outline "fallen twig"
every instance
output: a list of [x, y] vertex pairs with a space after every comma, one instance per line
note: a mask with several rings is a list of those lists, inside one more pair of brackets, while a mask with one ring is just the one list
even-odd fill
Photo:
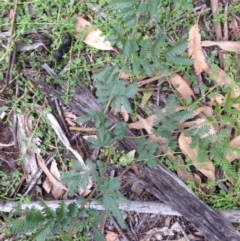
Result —
[[[120, 209], [124, 211], [142, 213], [162, 215], [169, 216], [182, 216], [180, 213], [174, 210], [169, 206], [158, 201], [132, 201], [128, 203], [119, 203], [118, 205]], [[218, 212], [218, 213], [233, 223], [240, 223], [240, 211], [236, 210], [226, 210]], [[0, 200], [0, 212], [11, 212], [16, 205], [20, 203], [16, 202]], [[74, 200], [65, 200], [61, 201], [57, 200], [58, 201], [45, 201], [45, 204], [49, 207], [54, 210], [58, 207], [61, 202], [63, 202], [67, 205], [76, 201]], [[42, 210], [41, 202], [38, 201], [36, 202], [25, 203], [21, 204], [22, 209], [29, 209], [33, 207], [39, 210]], [[105, 210], [104, 206], [97, 201], [92, 201], [85, 205], [85, 208], [89, 208], [97, 210]], [[80, 208], [81, 204], [78, 200], [77, 204]]]
[[[27, 187], [25, 187], [23, 196], [29, 195], [27, 194], [32, 190], [34, 186], [37, 182], [41, 176], [41, 175], [43, 171], [44, 170], [40, 169], [38, 171], [32, 178], [29, 182]], [[51, 163], [54, 158], [54, 154], [46, 160], [45, 164], [46, 166]]]
[[69, 189], [66, 187], [54, 177], [53, 176], [48, 169], [46, 165], [41, 158], [39, 154], [36, 154], [37, 159], [38, 163], [38, 164], [43, 171], [46, 175], [49, 180], [53, 185], [62, 189], [66, 191]]
[[[13, 51], [10, 53], [8, 66], [7, 69], [4, 83], [2, 89], [1, 88], [0, 93], [3, 93], [6, 88], [7, 87], [9, 82], [11, 81], [12, 77], [12, 70], [15, 62], [17, 49], [15, 45], [13, 48]], [[10, 32], [9, 44], [10, 46], [13, 41], [13, 36], [14, 28], [15, 24], [16, 16], [17, 5], [16, 5], [13, 10], [12, 15], [11, 27]]]

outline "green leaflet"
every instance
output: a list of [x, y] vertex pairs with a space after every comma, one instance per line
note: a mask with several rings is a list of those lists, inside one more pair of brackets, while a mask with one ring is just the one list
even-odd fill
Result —
[[[116, 66], [110, 67], [112, 66], [106, 66], [106, 67], [94, 75], [94, 76], [97, 80], [96, 86], [97, 90], [96, 94], [98, 98], [98, 100], [105, 108], [110, 101], [110, 107], [116, 108], [117, 111], [120, 111], [122, 105], [124, 106], [126, 111], [129, 113], [133, 112], [128, 98], [132, 98], [137, 92], [138, 88], [137, 84], [134, 83], [127, 86], [125, 82], [119, 79], [118, 74], [119, 76], [118, 69]], [[104, 76], [108, 76], [108, 79], [104, 78]]]

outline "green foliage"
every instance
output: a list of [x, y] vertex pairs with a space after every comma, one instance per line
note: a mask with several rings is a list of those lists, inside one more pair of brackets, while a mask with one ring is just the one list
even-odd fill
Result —
[[72, 163], [72, 168], [73, 166], [74, 171], [66, 171], [62, 173], [61, 178], [62, 181], [68, 183], [69, 191], [69, 195], [71, 196], [75, 195], [74, 194], [78, 189], [79, 188], [84, 188], [88, 182], [90, 177], [90, 175], [87, 171], [83, 169], [80, 163], [75, 161], [75, 162]]
[[198, 147], [198, 152], [197, 159], [202, 162], [209, 160], [209, 154], [216, 165], [226, 172], [226, 175], [233, 178], [236, 178], [236, 173], [234, 170], [232, 165], [226, 160], [225, 156], [231, 154], [234, 148], [229, 146], [230, 138], [231, 134], [229, 129], [222, 129], [218, 132], [213, 134], [209, 134], [212, 128], [213, 127], [210, 124], [204, 125], [198, 129], [194, 128], [190, 130], [185, 131], [185, 135], [192, 138], [192, 141], [189, 147], [193, 148]]
[[156, 109], [156, 114], [158, 119], [155, 124], [155, 129], [154, 127], [153, 133], [157, 135], [158, 136], [163, 137], [168, 139], [168, 142], [165, 144], [173, 149], [176, 149], [177, 146], [176, 141], [172, 134], [177, 131], [182, 131], [182, 127], [181, 129], [180, 124], [181, 123], [192, 118], [193, 116], [193, 112], [188, 110], [176, 111], [177, 103], [175, 96], [169, 96], [166, 103], [165, 110], [165, 111], [160, 109]]
[[[13, 175], [8, 175], [2, 171], [0, 171], [0, 181], [1, 179], [0, 186], [0, 196], [2, 199], [6, 199], [8, 197], [6, 196], [11, 196], [14, 192], [22, 176], [22, 172], [21, 174], [18, 170], [16, 170], [11, 174]], [[20, 195], [19, 197], [15, 198], [15, 200], [19, 200], [20, 199]]]
[[108, 212], [109, 214], [114, 216], [122, 227], [125, 227], [124, 220], [120, 211], [117, 205], [116, 200], [122, 201], [126, 202], [127, 200], [125, 198], [118, 190], [120, 187], [120, 182], [117, 178], [113, 178], [109, 180], [103, 176], [105, 169], [104, 171], [103, 165], [101, 161], [97, 161], [97, 165], [94, 164], [90, 162], [88, 162], [90, 168], [92, 172], [92, 177], [95, 182], [98, 183], [99, 190], [101, 197], [102, 195], [101, 201]]
[[[48, 239], [51, 236], [58, 233], [61, 233], [61, 236], [66, 238], [63, 240], [67, 240], [66, 237], [68, 237], [68, 240], [72, 240], [67, 234], [71, 228], [71, 225], [74, 218], [79, 217], [83, 214], [82, 210], [80, 210], [75, 202], [71, 203], [67, 205], [63, 202], [60, 203], [56, 210], [53, 210], [47, 206], [43, 201], [42, 204], [42, 211], [38, 210], [33, 207], [25, 212], [25, 218], [10, 220], [8, 221], [9, 225], [9, 231], [11, 234], [15, 234], [28, 232], [32, 232], [31, 240], [43, 241]], [[85, 210], [84, 214], [88, 214]]]
[[150, 142], [150, 141], [143, 138], [136, 140], [137, 146], [137, 150], [139, 153], [139, 159], [144, 161], [146, 162], [148, 166], [152, 168], [156, 166], [157, 162], [156, 163], [156, 158], [155, 153], [157, 149], [157, 143], [155, 142]]
[[[138, 44], [133, 40], [123, 41], [123, 46], [120, 53], [121, 53], [123, 57], [129, 57], [128, 61], [125, 65], [125, 67], [128, 71], [132, 71], [134, 75], [139, 76], [139, 74], [145, 74], [151, 76], [157, 71], [162, 71], [165, 75], [169, 73], [172, 65], [188, 66], [193, 64], [192, 60], [187, 57], [184, 53], [187, 48], [187, 40], [181, 40], [173, 45], [170, 45], [165, 42], [165, 35], [160, 35], [153, 41], [150, 39], [146, 39], [140, 40], [140, 43]], [[131, 66], [131, 69], [128, 69], [128, 66]]]
[[107, 129], [110, 125], [110, 121], [106, 118], [106, 116], [103, 112], [91, 110], [92, 109], [86, 109], [87, 115], [83, 116], [78, 118], [77, 121], [80, 124], [88, 121], [92, 121], [95, 125], [95, 127], [99, 130], [103, 130]]
[[126, 111], [129, 113], [133, 112], [132, 111], [131, 104], [130, 106], [129, 98], [131, 98], [136, 94], [138, 89], [137, 84], [134, 83], [129, 85], [126, 88], [126, 84], [123, 80], [119, 80], [118, 74], [119, 76], [119, 71], [117, 66], [109, 67], [111, 66], [107, 66], [97, 73], [94, 74], [94, 76], [97, 80], [96, 86], [97, 90], [96, 94], [98, 98], [99, 103], [101, 103], [105, 108], [109, 106], [109, 102], [111, 107], [116, 108], [117, 111], [120, 111], [122, 105], [124, 106]]
[[[174, 65], [187, 66], [192, 65], [193, 62], [187, 56], [184, 52], [187, 48], [187, 41], [183, 39], [173, 44], [166, 43], [164, 34], [158, 34], [152, 39], [148, 37], [148, 30], [142, 33], [140, 27], [146, 25], [148, 22], [150, 30], [157, 31], [151, 25], [152, 18], [157, 17], [162, 9], [173, 8], [173, 10], [175, 5], [179, 9], [182, 5], [175, 1], [167, 1], [161, 2], [154, 0], [143, 1], [137, 0], [139, 1], [127, 0], [123, 2], [112, 0], [110, 6], [116, 9], [116, 18], [120, 19], [127, 28], [128, 30], [132, 26], [136, 27], [136, 23], [140, 31], [132, 32], [131, 38], [125, 35], [126, 30], [122, 28], [117, 24], [112, 23], [112, 28], [110, 33], [108, 39], [119, 46], [121, 55], [124, 60], [123, 70], [126, 72], [132, 72], [135, 76], [139, 76], [141, 74], [151, 76], [156, 72], [160, 71], [168, 75]], [[170, 18], [169, 17], [166, 12], [166, 18]], [[188, 5], [189, 9], [191, 8], [189, 2]], [[183, 0], [183, 5], [187, 4]], [[137, 36], [143, 36], [140, 38]]]
[[119, 122], [121, 123], [117, 123], [116, 127], [115, 125], [114, 134], [116, 139], [119, 140], [123, 139], [124, 136], [127, 128], [127, 124], [124, 122]]

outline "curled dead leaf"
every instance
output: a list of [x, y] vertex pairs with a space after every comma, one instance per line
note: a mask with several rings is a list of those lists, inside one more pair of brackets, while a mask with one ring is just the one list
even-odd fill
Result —
[[184, 100], [186, 100], [190, 98], [192, 96], [194, 96], [194, 94], [190, 86], [180, 75], [176, 74], [170, 76], [169, 80], [172, 85]]
[[211, 100], [206, 103], [210, 106], [214, 106], [217, 102], [221, 107], [223, 105], [225, 97], [221, 94], [218, 94], [214, 96], [209, 98]]
[[141, 102], [140, 107], [144, 108], [145, 105], [149, 99], [150, 99], [154, 92], [153, 90], [143, 90], [143, 97]]
[[[240, 148], [240, 136], [235, 137], [233, 140], [230, 141], [229, 145], [232, 147], [236, 148]], [[227, 155], [226, 158], [229, 162], [231, 162], [235, 160], [237, 157], [238, 159], [238, 155], [236, 151], [233, 151], [231, 155]]]
[[223, 50], [227, 51], [232, 52], [240, 53], [240, 41], [218, 41], [220, 42], [214, 41], [202, 41], [202, 46], [204, 47], [208, 47], [217, 45], [219, 47]]
[[121, 72], [119, 74], [119, 78], [125, 80], [129, 80], [130, 78], [130, 74], [127, 74], [122, 71], [118, 71]]
[[152, 134], [152, 129], [154, 125], [154, 123], [157, 119], [157, 116], [154, 114], [149, 116], [145, 119], [143, 118], [139, 115], [137, 116], [139, 120], [136, 122], [129, 124], [128, 123], [128, 128], [131, 129], [144, 129], [146, 130], [148, 134]]
[[215, 167], [213, 163], [209, 160], [203, 163], [198, 161], [197, 157], [198, 149], [196, 148], [190, 148], [190, 143], [191, 145], [192, 140], [190, 137], [186, 137], [183, 132], [182, 132], [179, 137], [178, 142], [179, 142], [179, 146], [183, 153], [192, 160], [194, 166], [208, 178], [208, 181], [212, 181], [215, 182]]
[[197, 22], [190, 30], [189, 32], [189, 36], [188, 41], [189, 41], [188, 54], [192, 60], [193, 58], [195, 71], [197, 75], [201, 73], [205, 70], [208, 69], [208, 65], [205, 59], [205, 57], [202, 51], [201, 42], [201, 36], [199, 32], [199, 27]]
[[187, 181], [194, 181], [193, 175], [189, 172], [187, 170], [185, 166], [185, 164], [181, 156], [177, 156], [178, 165], [177, 172], [177, 173], [179, 177], [183, 182], [187, 183]]
[[122, 104], [120, 112], [125, 122], [127, 122], [129, 119], [129, 115], [127, 111], [126, 110]]
[[[116, 52], [116, 51], [111, 45], [109, 41], [106, 41], [102, 34], [101, 30], [97, 29], [98, 30], [90, 30], [86, 37], [84, 38], [83, 42], [87, 44], [88, 45], [100, 50], [112, 50]], [[86, 27], [88, 27], [92, 26], [90, 22], [79, 16], [77, 16], [77, 21], [75, 25], [76, 32], [75, 37], [79, 36], [78, 35], [78, 33], [82, 32]]]
[[[227, 86], [230, 87], [232, 86], [232, 78], [223, 70], [214, 65], [213, 65], [204, 71], [208, 74], [213, 78], [220, 87], [222, 87], [222, 88]], [[239, 87], [235, 87], [233, 90], [232, 95], [233, 98], [235, 98], [239, 96], [240, 94], [240, 89]]]
[[106, 241], [115, 241], [119, 236], [120, 235], [116, 233], [111, 231], [107, 231], [106, 237]]

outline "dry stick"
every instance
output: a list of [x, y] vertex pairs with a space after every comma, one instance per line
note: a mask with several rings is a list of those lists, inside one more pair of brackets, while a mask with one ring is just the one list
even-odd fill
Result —
[[[174, 210], [169, 206], [158, 201], [131, 201], [128, 203], [124, 203], [118, 202], [119, 209], [128, 212], [133, 212], [149, 214], [153, 214], [167, 216], [182, 216], [180, 213]], [[227, 219], [232, 223], [240, 223], [240, 211], [236, 210], [227, 210], [223, 211], [218, 211], [219, 214]], [[4, 212], [8, 213], [12, 211], [15, 206], [19, 204], [19, 202], [0, 200], [0, 212]], [[46, 199], [45, 203], [50, 209], [56, 210], [59, 206], [62, 201], [67, 205], [71, 203], [75, 203], [75, 200], [68, 200], [58, 201], [60, 200], [48, 201]], [[104, 205], [97, 201], [92, 201], [85, 204], [85, 208], [98, 210], [103, 211], [105, 210]], [[39, 210], [42, 210], [41, 202], [37, 201], [38, 202], [33, 202], [21, 204], [21, 209], [26, 209], [35, 208]], [[81, 202], [77, 201], [76, 205], [80, 206]]]
[[[3, 93], [12, 77], [12, 71], [14, 64], [16, 56], [16, 52], [17, 50], [16, 46], [14, 46], [13, 51], [10, 53], [8, 67], [6, 73], [5, 82], [2, 89], [1, 88], [0, 93]], [[13, 35], [15, 23], [16, 17], [16, 12], [17, 6], [16, 4], [13, 10], [13, 14], [11, 24], [10, 34], [9, 45], [13, 42]]]
[[[32, 190], [34, 186], [37, 182], [41, 176], [41, 175], [43, 172], [42, 168], [41, 170], [40, 168], [37, 173], [33, 176], [32, 180], [29, 181], [28, 186], [22, 191], [24, 192], [23, 196], [29, 195], [27, 194]], [[54, 155], [56, 154], [54, 154], [48, 158], [45, 163], [46, 166], [50, 164], [54, 158]]]
[[158, 91], [162, 89], [159, 87], [155, 87], [157, 88], [139, 88], [138, 91], [152, 91], [157, 90]]
[[36, 154], [36, 159], [37, 157], [38, 164], [43, 171], [46, 175], [49, 180], [53, 185], [62, 189], [66, 191], [68, 191], [68, 188], [63, 185], [63, 184], [53, 177], [49, 170], [48, 169], [46, 165], [41, 158], [39, 154]]
[[[13, 132], [12, 130], [13, 134], [14, 146], [16, 149], [18, 146], [17, 130], [18, 121], [17, 117], [17, 113], [15, 111], [13, 114]], [[19, 89], [19, 81], [17, 77], [15, 84], [15, 96], [18, 97], [19, 97], [20, 92]]]
[[69, 131], [65, 120], [64, 119], [64, 118], [61, 107], [60, 108], [59, 100], [55, 99], [55, 105], [59, 116], [59, 120], [60, 120], [65, 132], [67, 132], [65, 133], [69, 136], [71, 135]]
[[228, 8], [228, 4], [227, 2], [224, 10], [224, 28], [223, 37], [223, 41], [227, 41], [229, 38], [228, 25], [228, 21], [227, 16], [228, 18], [227, 14]]
[[90, 128], [81, 127], [71, 126], [70, 125], [69, 130], [74, 131], [90, 132], [96, 132], [97, 130], [97, 129], [93, 127], [93, 128], [88, 127]]
[[0, 147], [9, 147], [14, 145], [14, 142], [13, 141], [7, 144], [3, 143], [0, 143]]
[[[137, 83], [139, 87], [143, 85], [145, 85], [160, 79], [168, 77], [167, 75], [163, 74], [161, 75], [149, 78], [145, 80], [140, 81]], [[172, 73], [168, 76], [170, 76], [175, 74], [180, 71], [177, 71]]]
[[116, 221], [112, 218], [111, 220], [119, 233], [122, 237], [124, 241], [129, 241], [125, 234], [124, 234]]
[[[221, 41], [222, 39], [222, 32], [221, 23], [215, 23], [217, 22], [213, 23], [214, 27], [215, 35], [216, 35], [216, 39], [217, 41]], [[210, 3], [211, 1], [212, 14], [213, 12], [213, 17], [215, 17], [219, 8], [219, 1], [217, 0], [211, 0]], [[223, 70], [224, 68], [224, 60], [223, 55], [219, 50], [219, 58], [220, 66]], [[218, 50], [220, 49], [218, 46]]]

